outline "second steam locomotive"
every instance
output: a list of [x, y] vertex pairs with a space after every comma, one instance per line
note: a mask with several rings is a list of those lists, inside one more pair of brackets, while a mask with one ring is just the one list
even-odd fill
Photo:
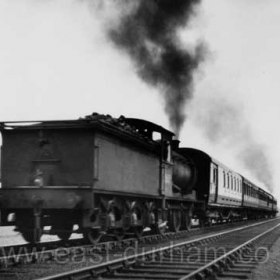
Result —
[[274, 197], [239, 174], [223, 165], [205, 153], [195, 149], [179, 147], [179, 141], [173, 139], [174, 134], [160, 126], [144, 120], [121, 117], [117, 119], [96, 113], [77, 120], [32, 122], [28, 123], [0, 123], [2, 139], [0, 205], [1, 211], [1, 225], [12, 224], [9, 218], [13, 212], [15, 217], [13, 223], [17, 229], [28, 242], [38, 242], [45, 231], [44, 227], [49, 226], [48, 233], [56, 235], [63, 240], [67, 240], [73, 232], [80, 232], [92, 243], [97, 242], [102, 236], [110, 234], [118, 238], [128, 234], [140, 236], [145, 228], [158, 233], [167, 229], [175, 232], [184, 229], [189, 229], [193, 218], [198, 219], [201, 225], [222, 221], [230, 221], [253, 218], [272, 217], [277, 214], [277, 203]]

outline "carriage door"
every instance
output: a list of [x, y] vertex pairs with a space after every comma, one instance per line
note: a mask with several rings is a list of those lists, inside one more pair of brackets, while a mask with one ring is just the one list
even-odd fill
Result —
[[212, 163], [211, 162], [210, 171], [210, 182], [209, 199], [209, 203], [213, 203], [217, 202], [218, 190], [218, 166], [216, 164]]

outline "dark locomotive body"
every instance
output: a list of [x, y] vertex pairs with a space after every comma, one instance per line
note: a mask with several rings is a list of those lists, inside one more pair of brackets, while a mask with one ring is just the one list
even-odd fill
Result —
[[[67, 240], [73, 231], [73, 225], [78, 225], [78, 231], [92, 242], [96, 242], [103, 234], [110, 234], [118, 238], [128, 234], [140, 235], [146, 227], [154, 232], [161, 232], [167, 228], [173, 231], [190, 228], [192, 218], [198, 218], [202, 224], [221, 220], [240, 219], [245, 217], [276, 215], [276, 200], [269, 194], [258, 188], [257, 191], [258, 201], [252, 200], [249, 194], [244, 192], [249, 181], [223, 166], [203, 152], [197, 150], [178, 147], [178, 141], [173, 140], [173, 133], [153, 123], [138, 119], [127, 119], [123, 117], [117, 119], [102, 115], [94, 114], [75, 121], [52, 121], [24, 124], [2, 123], [1, 130], [3, 143], [1, 162], [2, 187], [0, 191], [1, 225], [10, 224], [9, 213], [15, 213], [15, 226], [27, 241], [35, 242], [39, 241], [45, 226], [52, 226], [48, 233], [57, 235], [62, 239]], [[226, 178], [222, 185], [222, 178]]]

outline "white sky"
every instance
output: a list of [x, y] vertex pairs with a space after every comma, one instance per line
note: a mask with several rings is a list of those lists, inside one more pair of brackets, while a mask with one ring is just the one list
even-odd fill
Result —
[[[45, 1], [25, 0], [0, 0], [0, 120], [55, 119], [77, 118], [95, 112], [110, 114], [117, 117], [121, 115], [144, 118], [168, 128], [168, 121], [163, 109], [163, 102], [157, 90], [149, 87], [137, 78], [128, 58], [116, 50], [106, 38], [103, 30], [104, 18], [88, 5], [88, 1], [60, 0]], [[182, 39], [187, 41], [191, 38], [201, 38], [208, 43], [211, 54], [198, 77], [192, 103], [187, 106], [186, 110], [189, 117], [181, 133], [182, 145], [199, 147], [236, 170], [254, 177], [242, 164], [234, 151], [239, 147], [234, 141], [218, 141], [214, 143], [207, 138], [201, 124], [208, 110], [208, 104], [224, 105], [223, 100], [244, 112], [244, 122], [248, 123], [255, 140], [263, 145], [270, 160], [274, 176], [274, 192], [280, 200], [280, 188], [276, 188], [280, 181], [280, 175], [277, 169], [280, 164], [280, 133], [277, 126], [280, 115], [280, 99], [279, 95], [280, 85], [279, 71], [280, 59], [280, 1], [276, 0], [265, 1], [257, 0], [204, 0], [192, 25], [191, 32], [182, 31]]]

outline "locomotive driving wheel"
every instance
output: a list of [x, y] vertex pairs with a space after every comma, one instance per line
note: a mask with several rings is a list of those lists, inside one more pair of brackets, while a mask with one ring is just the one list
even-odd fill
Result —
[[161, 222], [157, 224], [153, 224], [151, 227], [152, 233], [157, 234], [163, 235], [167, 230], [167, 228], [166, 223], [168, 222], [162, 222], [161, 224]]
[[155, 220], [153, 224], [149, 225], [151, 226], [152, 233], [157, 234], [163, 235], [167, 230], [168, 228], [168, 222], [166, 218], [164, 216], [162, 212], [163, 211], [159, 211], [151, 213], [154, 217]]
[[119, 242], [123, 240], [125, 236], [125, 230], [121, 228], [117, 228], [119, 229], [115, 229], [110, 232], [113, 234], [113, 238], [117, 241]]
[[183, 217], [183, 229], [189, 231], [191, 228], [191, 221], [192, 217], [190, 216], [188, 212], [184, 212]]
[[133, 228], [133, 229], [134, 234], [138, 240], [139, 239], [142, 237], [143, 233], [143, 227], [141, 226], [137, 226]]
[[88, 242], [94, 245], [98, 243], [103, 235], [103, 233], [99, 230], [101, 229], [87, 228], [86, 228], [83, 233], [83, 235], [87, 242]]
[[180, 229], [182, 222], [182, 214], [180, 210], [171, 210], [170, 217], [170, 218], [169, 222], [171, 231], [176, 232], [178, 232]]

